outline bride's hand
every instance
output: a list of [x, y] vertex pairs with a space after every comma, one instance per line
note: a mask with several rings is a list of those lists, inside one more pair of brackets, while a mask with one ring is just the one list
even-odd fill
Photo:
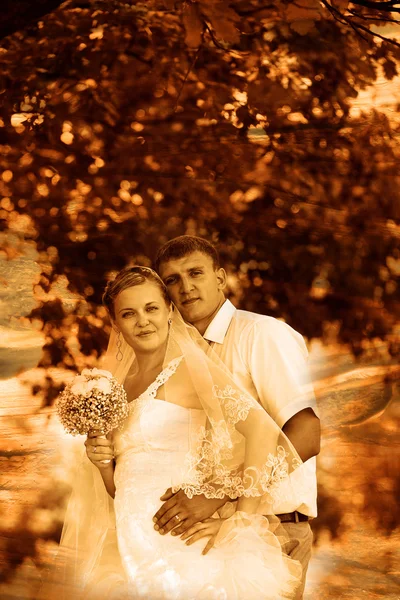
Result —
[[[100, 469], [107, 469], [112, 463], [114, 456], [113, 447], [111, 441], [101, 436], [99, 432], [89, 433], [85, 442], [86, 454], [93, 465]], [[109, 461], [104, 463], [103, 461]]]
[[203, 555], [207, 554], [214, 545], [216, 537], [222, 525], [226, 519], [214, 518], [209, 518], [197, 523], [188, 529], [181, 537], [182, 540], [187, 540], [185, 545], [190, 545], [202, 538], [209, 537], [208, 541], [202, 552]]

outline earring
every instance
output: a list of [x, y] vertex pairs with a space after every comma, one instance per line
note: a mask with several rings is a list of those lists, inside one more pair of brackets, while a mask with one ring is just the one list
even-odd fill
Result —
[[171, 326], [172, 322], [172, 318], [169, 318], [168, 321], [168, 325]]
[[116, 358], [118, 361], [122, 361], [123, 357], [123, 353], [121, 350], [122, 343], [120, 330], [119, 332], [118, 330], [117, 342], [116, 340], [117, 350]]

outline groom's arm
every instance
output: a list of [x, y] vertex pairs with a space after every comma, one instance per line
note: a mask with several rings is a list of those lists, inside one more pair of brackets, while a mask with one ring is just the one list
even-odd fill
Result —
[[283, 431], [293, 445], [303, 462], [320, 453], [320, 440], [321, 434], [320, 421], [311, 408], [306, 408], [297, 413], [287, 421], [283, 427]]
[[[208, 499], [202, 494], [189, 499], [182, 490], [174, 494], [169, 488], [160, 499], [164, 502], [153, 518], [155, 529], [162, 534], [166, 534], [172, 531], [171, 535], [181, 535], [196, 523], [209, 518], [230, 499], [227, 497], [222, 500], [216, 499]], [[320, 449], [320, 421], [311, 408], [306, 408], [297, 413], [285, 423], [283, 430], [297, 451], [303, 462], [318, 454]], [[180, 520], [176, 519], [177, 514]]]
[[[181, 535], [195, 524], [209, 518], [230, 499], [229, 498], [219, 499], [208, 499], [203, 495], [197, 495], [190, 499], [185, 494], [181, 489], [175, 495], [169, 488], [164, 495], [159, 499], [164, 502], [153, 518], [154, 528], [161, 534], [166, 534], [171, 531], [171, 535]], [[175, 517], [179, 515], [179, 520]]]
[[271, 318], [257, 321], [243, 338], [240, 352], [257, 392], [261, 405], [283, 431], [294, 446], [303, 462], [318, 454], [320, 450], [320, 422], [308, 361], [308, 351], [303, 337], [297, 332], [285, 323]]

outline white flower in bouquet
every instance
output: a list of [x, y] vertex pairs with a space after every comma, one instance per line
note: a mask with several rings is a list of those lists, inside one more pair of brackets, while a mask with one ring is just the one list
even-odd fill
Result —
[[69, 384], [65, 388], [56, 401], [56, 408], [58, 416], [65, 430], [72, 435], [86, 435], [94, 431], [98, 431], [105, 435], [120, 425], [128, 415], [128, 405], [126, 393], [123, 387], [113, 376], [109, 371], [94, 368], [90, 370], [86, 369]]
[[81, 374], [85, 377], [104, 377], [107, 379], [113, 379], [113, 375], [108, 371], [95, 368], [91, 369], [84, 368], [86, 369], [83, 369]]

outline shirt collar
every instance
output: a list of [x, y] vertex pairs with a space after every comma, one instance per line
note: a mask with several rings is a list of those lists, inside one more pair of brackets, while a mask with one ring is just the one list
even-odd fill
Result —
[[203, 336], [203, 338], [210, 342], [215, 342], [221, 344], [223, 344], [228, 328], [236, 311], [236, 309], [232, 303], [227, 299], [226, 300], [207, 328]]

